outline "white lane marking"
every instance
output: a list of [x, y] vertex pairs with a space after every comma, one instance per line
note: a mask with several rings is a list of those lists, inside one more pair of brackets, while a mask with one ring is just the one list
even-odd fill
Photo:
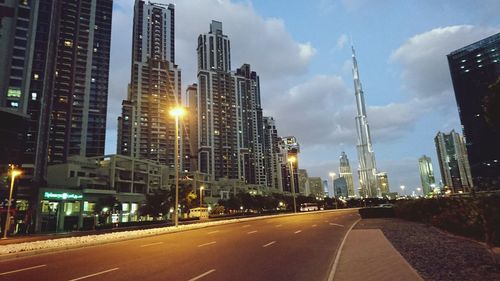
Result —
[[318, 225], [315, 224], [313, 225], [312, 226], [312, 227], [316, 227]]
[[212, 241], [214, 242], [205, 243], [205, 244], [198, 245], [198, 247], [201, 247], [211, 245], [216, 243], [216, 241]]
[[270, 242], [262, 246], [263, 247], [267, 247], [277, 242], [275, 241], [271, 241], [273, 242]]
[[208, 234], [213, 234], [219, 232], [219, 230], [215, 230], [215, 231], [208, 232]]
[[163, 242], [156, 242], [154, 243], [142, 245], [139, 247], [146, 247], [156, 245], [163, 244]]
[[259, 231], [254, 230], [256, 231], [252, 231], [246, 233], [248, 234], [252, 234], [257, 232]]
[[243, 226], [241, 227], [243, 228], [250, 227], [252, 225], [245, 225]]
[[344, 227], [344, 225], [333, 223], [329, 223], [329, 225], [337, 226], [342, 227]]
[[302, 230], [298, 230], [294, 232], [294, 234], [298, 234], [298, 233], [302, 232]]
[[281, 227], [283, 225], [281, 224], [277, 225], [275, 226], [277, 227]]
[[39, 265], [25, 268], [16, 270], [14, 270], [6, 272], [0, 273], [0, 276], [14, 273], [24, 271], [38, 268], [43, 267], [44, 267], [47, 265], [45, 264], [41, 265]]
[[215, 271], [217, 270], [214, 269], [212, 269], [204, 273], [193, 278], [188, 280], [189, 281], [194, 281], [199, 279], [205, 276], [214, 272]]
[[99, 275], [113, 271], [120, 269], [117, 267], [115, 268], [114, 268], [107, 270], [103, 271], [88, 275], [84, 276], [69, 280], [70, 281], [75, 281], [84, 279], [95, 276]]
[[332, 267], [331, 265], [331, 270], [328, 278], [327, 281], [333, 281], [339, 261], [342, 250], [346, 240], [349, 234], [354, 227], [361, 219], [359, 219], [353, 223], [346, 233], [337, 251], [336, 256], [334, 260]]

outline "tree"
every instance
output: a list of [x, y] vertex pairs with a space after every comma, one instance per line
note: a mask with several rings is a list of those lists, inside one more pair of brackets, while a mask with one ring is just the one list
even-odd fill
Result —
[[152, 216], [154, 221], [159, 217], [168, 213], [171, 205], [167, 197], [170, 197], [170, 194], [166, 191], [161, 190], [157, 190], [150, 194], [146, 195], [146, 200], [145, 204], [141, 206], [140, 211], [140, 215], [147, 215]]
[[102, 224], [107, 222], [109, 215], [114, 213], [119, 212], [122, 210], [122, 206], [120, 201], [114, 196], [113, 195], [109, 195], [104, 197], [99, 198], [95, 205], [95, 212], [99, 214], [99, 223]]

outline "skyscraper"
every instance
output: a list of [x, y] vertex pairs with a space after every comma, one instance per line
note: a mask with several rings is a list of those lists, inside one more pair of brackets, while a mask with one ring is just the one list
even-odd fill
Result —
[[423, 155], [423, 156], [419, 158], [419, 165], [420, 177], [424, 196], [425, 195], [426, 195], [433, 191], [432, 187], [430, 186], [435, 184], [435, 180], [432, 163], [431, 158], [426, 156], [427, 155]]
[[[494, 95], [489, 86], [500, 81], [500, 32], [489, 37], [452, 52], [447, 56], [460, 117], [474, 183], [479, 189], [498, 188], [500, 180], [500, 124], [493, 124], [487, 120], [485, 109], [489, 100]], [[492, 109], [493, 112], [499, 109]]]
[[339, 166], [340, 177], [344, 177], [347, 185], [347, 191], [348, 197], [356, 197], [353, 181], [352, 173], [348, 158], [345, 152], [341, 152], [340, 163], [340, 168]]
[[50, 163], [61, 163], [66, 161], [69, 155], [92, 156], [104, 155], [107, 106], [112, 13], [113, 0], [80, 0], [76, 1], [62, 0], [60, 5], [59, 26], [55, 67], [56, 71], [53, 92], [48, 156]]
[[264, 154], [263, 152], [267, 184], [266, 185], [271, 188], [271, 190], [276, 192], [280, 191], [279, 176], [280, 171], [279, 164], [278, 156], [279, 152], [279, 139], [275, 121], [272, 117], [263, 117], [263, 146]]
[[377, 174], [377, 183], [380, 191], [378, 195], [381, 196], [387, 195], [390, 191], [389, 183], [387, 173], [385, 172], [380, 172], [378, 173]]
[[447, 134], [440, 132], [436, 135], [435, 140], [436, 147], [441, 174], [445, 187], [449, 188], [451, 192], [455, 193], [462, 192], [469, 192], [472, 185], [472, 180], [466, 148], [464, 144], [462, 136], [452, 130], [449, 134]]
[[358, 66], [355, 54], [354, 48], [352, 48], [352, 52], [353, 66], [352, 70], [354, 83], [357, 111], [356, 121], [357, 135], [357, 146], [359, 166], [358, 172], [360, 184], [360, 196], [367, 197], [376, 197], [378, 189], [377, 178], [376, 176], [377, 172], [375, 158], [367, 118], [363, 91], [359, 75]]
[[[117, 153], [137, 158], [150, 160], [170, 166], [174, 166], [175, 138], [175, 120], [169, 114], [170, 110], [181, 103], [181, 71], [175, 63], [175, 17], [173, 4], [160, 4], [136, 0], [134, 8], [134, 15], [131, 75], [127, 99], [122, 104], [122, 114], [118, 119], [118, 140]], [[188, 142], [182, 120], [180, 132], [183, 136], [180, 143], [181, 157], [181, 170], [189, 169], [189, 161], [185, 161], [185, 156], [189, 154], [188, 147], [183, 144]]]
[[198, 159], [199, 171], [210, 175], [214, 181], [220, 178], [239, 179], [243, 176], [243, 161], [241, 157], [240, 144], [243, 140], [242, 128], [238, 126], [237, 104], [234, 81], [231, 72], [230, 40], [227, 35], [223, 35], [222, 22], [212, 21], [209, 32], [198, 36], [198, 124], [199, 146]]

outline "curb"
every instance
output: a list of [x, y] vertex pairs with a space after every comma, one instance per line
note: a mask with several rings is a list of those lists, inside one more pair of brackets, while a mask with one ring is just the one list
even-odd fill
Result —
[[336, 256], [332, 265], [331, 264], [331, 269], [327, 279], [327, 281], [333, 281], [340, 258], [341, 253], [346, 240], [349, 234], [353, 228], [357, 225], [360, 220], [361, 222], [361, 218], [358, 219], [358, 220], [353, 223], [346, 233], [338, 249]]

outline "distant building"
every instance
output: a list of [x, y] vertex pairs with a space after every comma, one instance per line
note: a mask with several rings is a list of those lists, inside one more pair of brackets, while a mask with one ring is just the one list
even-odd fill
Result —
[[347, 183], [348, 197], [355, 197], [355, 192], [352, 173], [348, 158], [345, 152], [341, 152], [340, 163], [340, 168], [339, 166], [340, 173], [340, 177], [344, 177]]
[[431, 158], [426, 156], [427, 155], [423, 155], [419, 160], [419, 165], [420, 177], [424, 196], [425, 195], [426, 195], [433, 191], [432, 185], [433, 187], [435, 184], [435, 180], [432, 163]]
[[277, 128], [273, 117], [263, 117], [263, 151], [264, 163], [266, 174], [267, 185], [270, 189], [271, 192], [278, 192], [282, 191], [281, 186], [281, 171], [279, 157], [279, 147], [280, 139], [278, 135]]
[[386, 196], [390, 191], [389, 183], [387, 173], [385, 172], [380, 172], [378, 173], [377, 174], [377, 180], [380, 191], [379, 197], [380, 196]]
[[468, 159], [467, 153], [462, 136], [452, 130], [449, 134], [439, 132], [435, 138], [435, 141], [439, 164], [440, 166], [441, 176], [445, 184], [445, 188], [449, 188], [453, 193], [464, 192], [469, 192], [472, 186], [472, 179]]
[[500, 189], [500, 124], [491, 124], [486, 117], [485, 110], [488, 100], [494, 95], [489, 86], [500, 81], [500, 32], [491, 36], [452, 52], [447, 56], [456, 99], [464, 136], [474, 184], [480, 189], [493, 188]]
[[328, 180], [323, 180], [323, 188], [325, 195], [326, 196], [331, 197], [333, 196], [331, 190], [330, 192], [329, 187]]
[[[292, 192], [291, 186], [292, 186], [292, 177], [293, 175], [293, 182], [295, 187], [295, 193], [299, 193], [299, 186], [297, 183], [299, 182], [298, 178], [299, 160], [300, 146], [297, 140], [294, 136], [290, 136], [286, 137], [282, 137], [280, 144], [280, 150], [285, 154], [285, 158], [281, 158], [281, 164], [284, 169], [282, 170], [284, 174], [282, 178], [283, 180], [283, 192]], [[293, 170], [293, 174], [291, 175], [289, 159], [295, 159], [291, 165]]]
[[309, 177], [310, 191], [311, 189], [310, 195], [314, 196], [315, 197], [322, 198], [324, 197], [323, 184], [322, 179], [319, 177]]
[[303, 169], [299, 169], [298, 171], [299, 185], [299, 192], [301, 195], [308, 196], [310, 193], [311, 195], [310, 184], [307, 170]]
[[346, 178], [342, 177], [341, 177], [334, 179], [334, 186], [335, 194], [331, 196], [333, 197], [334, 195], [336, 198], [343, 197], [347, 198], [348, 196], [348, 184]]

